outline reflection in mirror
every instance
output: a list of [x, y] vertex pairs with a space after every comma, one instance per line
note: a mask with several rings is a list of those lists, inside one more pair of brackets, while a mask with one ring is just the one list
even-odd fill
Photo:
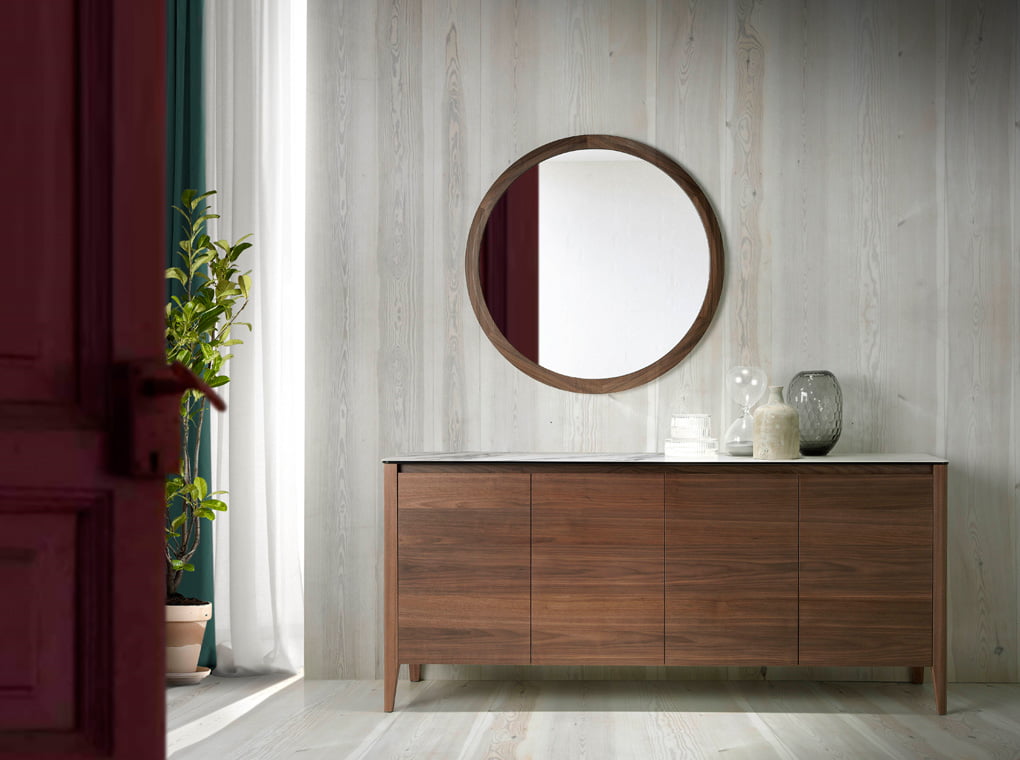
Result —
[[554, 386], [585, 392], [607, 392], [641, 384], [674, 366], [706, 330], [721, 292], [721, 242], [717, 222], [703, 193], [685, 171], [655, 150], [629, 140], [603, 136], [584, 136], [555, 142], [523, 158], [502, 175], [480, 207], [469, 237], [467, 265], [470, 294], [481, 324], [498, 349], [522, 370]]

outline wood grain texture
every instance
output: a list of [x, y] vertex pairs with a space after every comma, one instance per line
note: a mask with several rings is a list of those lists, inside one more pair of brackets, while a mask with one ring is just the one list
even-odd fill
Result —
[[666, 663], [672, 665], [791, 665], [797, 663], [798, 497], [797, 476], [764, 474], [736, 477], [679, 474], [666, 476]]
[[929, 469], [928, 475], [906, 475], [898, 477], [883, 475], [862, 474], [857, 476], [828, 477], [804, 475], [800, 483], [802, 542], [807, 538], [814, 547], [843, 546], [850, 542], [859, 547], [883, 547], [891, 549], [906, 546], [930, 546], [933, 534], [933, 479]]
[[[1011, 240], [1015, 251], [1020, 244], [1020, 225], [1016, 224], [1020, 216], [1020, 95], [1017, 91], [1020, 83], [1020, 13], [1015, 13], [1014, 24], [1014, 63], [1012, 80], [1014, 129], [1011, 144], [1013, 163], [1010, 185], [1013, 202]], [[1014, 256], [1012, 260], [1012, 279], [1011, 298], [1013, 315], [1009, 334], [1014, 335], [1020, 334], [1020, 266], [1020, 257]], [[1012, 386], [1011, 397], [1015, 423], [1020, 413], [1020, 364], [1020, 348], [1014, 340], [1012, 346]], [[1011, 439], [1012, 461], [1006, 465], [1011, 468], [1016, 483], [1020, 481], [1020, 438], [1017, 434], [1018, 426], [1014, 423], [1011, 427]], [[1017, 604], [1016, 648], [1020, 650], [1020, 577], [1014, 590]], [[1014, 556], [1020, 555], [1020, 520], [1014, 520], [1014, 531], [1012, 546]], [[1014, 483], [1013, 494], [1013, 515], [1020, 515], [1020, 490]], [[1020, 656], [1012, 677], [1020, 682]], [[1011, 629], [1008, 615], [1004, 615], [1006, 630]], [[948, 534], [944, 531], [943, 537], [948, 540]], [[998, 482], [999, 478], [992, 476]]]
[[[898, 683], [796, 682], [738, 681], [731, 682], [537, 681], [425, 681], [402, 690], [395, 714], [378, 711], [379, 681], [300, 681], [273, 692], [280, 685], [270, 677], [229, 679], [212, 676], [196, 686], [167, 690], [172, 760], [189, 760], [299, 757], [311, 760], [397, 758], [424, 760], [428, 758], [640, 758], [644, 760], [729, 756], [751, 760], [830, 757], [911, 760], [918, 758], [1013, 758], [1020, 743], [1020, 685], [962, 684], [954, 688], [954, 712], [942, 717], [932, 713], [928, 687]], [[234, 710], [222, 710], [227, 696], [235, 696]]]
[[531, 632], [531, 477], [523, 474], [489, 475], [399, 474], [399, 504], [397, 512], [397, 572], [396, 661], [406, 663], [526, 663], [530, 660]]
[[722, 398], [720, 368], [729, 366], [728, 341], [722, 337], [727, 328], [732, 287], [743, 279], [734, 255], [734, 237], [727, 221], [730, 169], [725, 157], [730, 136], [727, 128], [705, 129], [705, 114], [727, 114], [727, 66], [731, 35], [728, 17], [731, 4], [700, 0], [694, 2], [656, 3], [649, 53], [653, 58], [648, 80], [654, 86], [652, 143], [675, 158], [702, 184], [722, 223], [726, 265], [723, 298], [717, 318], [691, 357], [678, 365], [664, 380], [649, 387], [654, 394], [648, 414], [655, 424], [650, 446], [657, 450], [668, 433], [672, 412], [712, 412], [714, 435], [721, 438], [736, 409], [727, 398]]
[[472, 439], [477, 433], [467, 421], [477, 418], [480, 400], [473, 390], [479, 386], [476, 335], [465, 327], [474, 323], [466, 293], [458, 279], [463, 277], [462, 251], [475, 204], [468, 199], [479, 168], [470, 158], [479, 154], [479, 123], [481, 103], [478, 97], [481, 49], [479, 41], [480, 8], [478, 2], [422, 3], [422, 76], [423, 104], [423, 184], [427, 197], [443, 198], [447, 201], [424, 216], [423, 279], [422, 298], [424, 365], [420, 374], [431, 413], [424, 418], [425, 447], [431, 449], [470, 448], [478, 444]]
[[[1020, 581], [1017, 576], [1020, 394], [1018, 219], [1018, 13], [1012, 0], [771, 3], [728, 0], [473, 3], [423, 1], [419, 12], [391, 2], [345, 3], [309, 0], [308, 295], [308, 390], [306, 670], [315, 677], [379, 677], [382, 673], [381, 456], [408, 450], [660, 450], [673, 412], [709, 412], [718, 437], [737, 413], [721, 381], [732, 364], [753, 363], [782, 385], [799, 369], [833, 370], [845, 390], [844, 432], [835, 452], [922, 450], [951, 458], [947, 532], [947, 674], [955, 681], [1020, 679]], [[679, 366], [646, 386], [593, 398], [551, 388], [518, 371], [493, 348], [473, 318], [460, 266], [471, 217], [490, 184], [521, 155], [552, 140], [581, 133], [615, 134], [649, 143], [678, 161], [703, 186], [721, 221], [728, 270], [717, 318], [695, 350]], [[773, 669], [768, 677], [847, 677], [847, 671]], [[428, 676], [485, 677], [489, 669], [432, 666]], [[901, 670], [860, 668], [852, 676], [892, 678]], [[602, 677], [606, 671], [573, 669], [557, 677]], [[711, 677], [735, 677], [742, 673], [718, 669]], [[394, 80], [393, 63], [409, 67]]]
[[762, 181], [764, 118], [763, 82], [765, 61], [764, 41], [760, 33], [761, 3], [754, 0], [736, 0], [730, 12], [735, 45], [730, 52], [728, 96], [727, 115], [730, 140], [728, 146], [731, 174], [728, 207], [723, 218], [731, 234], [730, 255], [739, 274], [729, 295], [727, 311], [731, 357], [734, 364], [764, 366], [768, 369], [770, 364], [766, 348], [772, 322], [770, 304], [772, 291], [766, 286], [771, 268], [770, 248], [765, 245], [760, 217], [764, 200]]
[[634, 472], [567, 474], [549, 474], [543, 471], [532, 475], [533, 539], [536, 548], [565, 547], [628, 547], [643, 548], [663, 543], [663, 475]]
[[850, 538], [839, 544], [834, 542], [827, 546], [815, 543], [807, 538], [802, 546], [800, 567], [802, 579], [809, 585], [802, 590], [801, 598], [867, 597], [872, 598], [932, 597], [932, 544], [891, 547], [861, 546], [850, 543], [854, 539]]
[[662, 665], [663, 661], [663, 480], [662, 474], [560, 475], [537, 473], [532, 476], [532, 664], [567, 664]]
[[800, 639], [799, 662], [806, 665], [850, 666], [881, 665], [926, 666], [932, 663], [932, 606], [930, 600], [875, 598], [850, 598], [828, 599], [820, 596], [800, 599]]
[[1018, 240], [1012, 200], [1020, 190], [1006, 157], [1015, 153], [1020, 136], [1016, 116], [1018, 81], [1016, 58], [1018, 11], [1015, 3], [995, 2], [977, 4], [954, 0], [946, 4], [946, 173], [948, 381], [946, 454], [953, 459], [948, 492], [950, 544], [948, 566], [952, 640], [949, 653], [951, 674], [981, 673], [981, 680], [1020, 680], [1020, 650], [1017, 558], [1020, 554], [1016, 531], [1003, 528], [1017, 523], [1016, 501], [1020, 472], [1017, 468], [1019, 398], [1014, 395], [1017, 346], [1016, 313], [1019, 296], [1014, 286]]
[[[382, 484], [376, 451], [396, 445], [411, 446], [414, 437], [398, 431], [390, 416], [382, 418], [380, 387], [407, 380], [386, 372], [384, 382], [375, 368], [385, 343], [377, 315], [384, 278], [378, 276], [379, 249], [380, 161], [390, 161], [389, 147], [381, 145], [375, 94], [380, 78], [375, 46], [362, 43], [376, 38], [377, 10], [367, 4], [309, 6], [308, 68], [308, 142], [307, 183], [331, 188], [330, 192], [308, 193], [307, 217], [329, 223], [306, 225], [306, 330], [313, 346], [306, 370], [306, 591], [305, 622], [306, 642], [317, 642], [305, 654], [306, 672], [370, 678], [383, 673], [382, 542]], [[413, 406], [415, 389], [408, 387], [408, 394], [388, 408]], [[395, 352], [403, 354], [411, 348], [405, 344]]]
[[887, 476], [866, 475], [858, 477], [803, 477], [800, 483], [800, 663], [805, 664], [860, 665], [931, 665], [933, 661], [934, 587], [934, 497], [932, 476], [906, 475], [901, 482]]
[[[401, 476], [415, 486], [399, 540], [402, 594], [413, 595], [410, 661], [460, 661], [492, 643], [492, 632], [505, 633], [507, 612], [497, 594], [524, 563], [519, 552], [504, 552], [503, 543], [528, 544], [524, 536], [481, 549], [461, 539], [494, 524], [499, 534], [500, 484], [514, 482], [531, 495], [531, 663], [657, 664], [664, 614], [668, 646], [674, 646], [669, 664], [790, 665], [798, 662], [798, 641], [806, 664], [878, 666], [911, 663], [908, 678], [917, 680], [917, 662], [933, 666], [933, 599], [944, 587], [934, 588], [936, 496], [931, 464], [922, 476], [914, 464], [880, 466], [863, 463], [855, 477], [851, 465], [726, 466], [670, 465], [633, 465], [479, 464], [477, 474], [439, 463], [431, 474], [426, 463]], [[464, 627], [444, 604], [445, 594], [462, 597], [454, 607], [471, 607], [473, 616]], [[476, 498], [480, 489], [489, 513], [480, 515], [460, 508]], [[485, 594], [478, 595], [478, 577], [491, 578]], [[664, 551], [658, 538], [669, 527]], [[936, 667], [936, 690], [945, 685]], [[665, 563], [668, 579], [659, 574], [660, 561]], [[520, 652], [507, 664], [524, 662]]]

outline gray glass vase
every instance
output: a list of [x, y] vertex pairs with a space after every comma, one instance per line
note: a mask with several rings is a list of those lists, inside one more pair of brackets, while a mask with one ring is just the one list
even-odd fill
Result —
[[842, 432], [842, 392], [839, 384], [833, 373], [823, 370], [799, 371], [788, 384], [786, 402], [798, 410], [800, 429], [800, 453], [806, 456], [822, 456], [830, 452], [837, 442]]

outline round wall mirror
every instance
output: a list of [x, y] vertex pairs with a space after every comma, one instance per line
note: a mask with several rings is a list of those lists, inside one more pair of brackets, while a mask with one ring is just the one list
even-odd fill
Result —
[[510, 362], [532, 377], [555, 387], [583, 393], [605, 393], [639, 386], [669, 371], [694, 348], [709, 326], [720, 300], [724, 268], [720, 227], [706, 195], [686, 171], [663, 153], [637, 141], [606, 135], [582, 135], [559, 140], [536, 149], [515, 162], [493, 184], [478, 207], [468, 237], [466, 257], [467, 286], [472, 305], [485, 334]]

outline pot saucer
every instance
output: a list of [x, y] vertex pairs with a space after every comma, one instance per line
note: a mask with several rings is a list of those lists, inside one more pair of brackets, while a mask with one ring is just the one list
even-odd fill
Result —
[[189, 673], [166, 673], [166, 682], [171, 685], [185, 685], [197, 683], [209, 675], [211, 671], [208, 667], [202, 666], [198, 666], [195, 672]]

